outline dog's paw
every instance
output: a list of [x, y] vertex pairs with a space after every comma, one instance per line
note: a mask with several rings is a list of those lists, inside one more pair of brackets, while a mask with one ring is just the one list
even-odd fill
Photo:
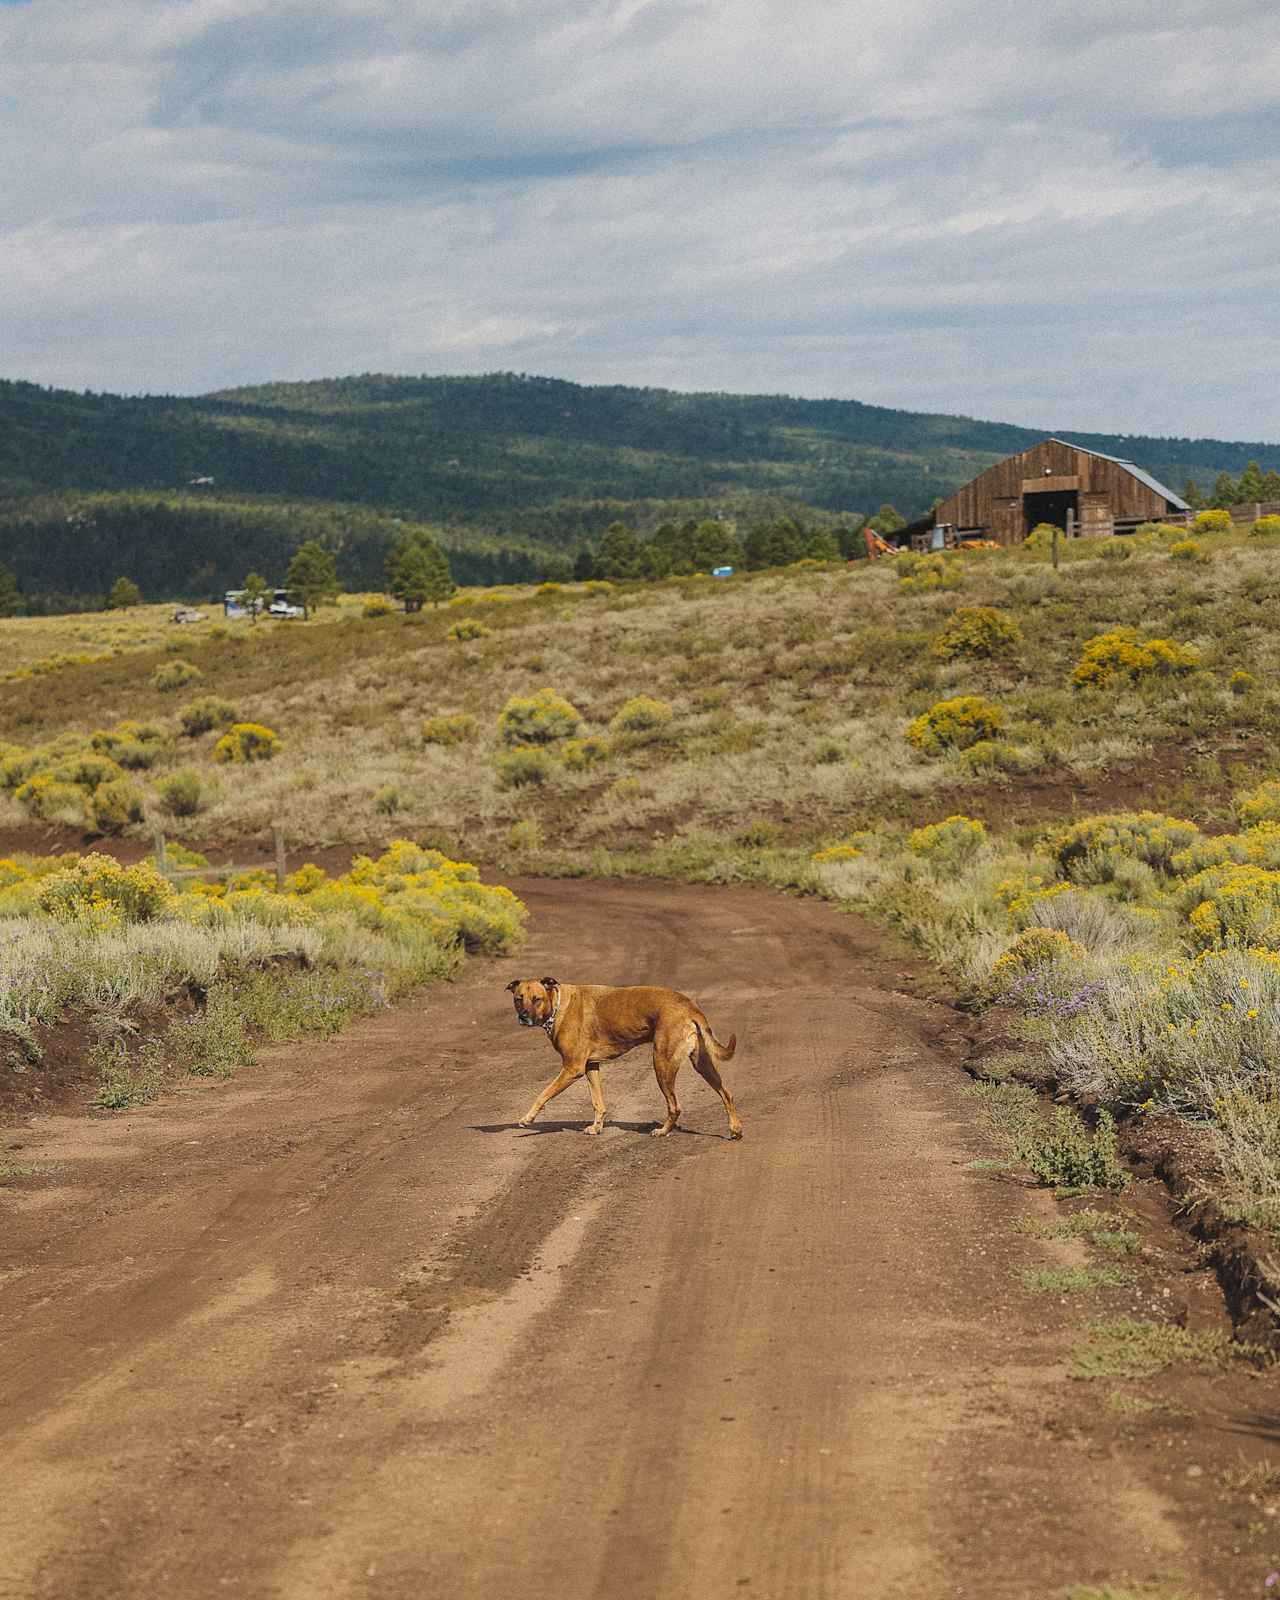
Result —
[[580, 1130], [581, 1133], [588, 1136], [599, 1136], [602, 1132], [602, 1125], [597, 1125], [593, 1124], [585, 1127]]
[[668, 1136], [672, 1130], [669, 1127], [660, 1125], [651, 1130], [651, 1137], [659, 1138]]
[[533, 1122], [533, 1118], [520, 1118], [516, 1125], [518, 1128], [527, 1128], [531, 1126]]
[[736, 1129], [731, 1129], [728, 1136], [730, 1140], [742, 1140], [743, 1136], [743, 1131], [740, 1127]]

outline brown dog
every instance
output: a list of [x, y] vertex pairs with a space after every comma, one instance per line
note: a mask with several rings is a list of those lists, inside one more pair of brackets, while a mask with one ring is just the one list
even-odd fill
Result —
[[542, 1091], [518, 1125], [528, 1127], [547, 1103], [585, 1073], [594, 1107], [594, 1121], [584, 1132], [599, 1135], [604, 1125], [605, 1108], [599, 1073], [600, 1063], [619, 1057], [641, 1044], [652, 1040], [655, 1075], [667, 1104], [667, 1116], [652, 1132], [655, 1137], [668, 1135], [677, 1123], [680, 1109], [675, 1092], [676, 1075], [686, 1060], [721, 1097], [728, 1115], [730, 1139], [741, 1139], [743, 1130], [730, 1092], [721, 1079], [717, 1066], [735, 1055], [736, 1034], [724, 1045], [717, 1040], [701, 1008], [687, 996], [667, 988], [643, 986], [613, 988], [604, 986], [562, 984], [550, 977], [540, 980], [515, 980], [508, 985], [520, 1025], [543, 1028], [562, 1059], [562, 1072]]

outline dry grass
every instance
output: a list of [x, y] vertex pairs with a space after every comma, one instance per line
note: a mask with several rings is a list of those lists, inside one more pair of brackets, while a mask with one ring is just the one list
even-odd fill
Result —
[[[407, 829], [496, 860], [513, 821], [533, 817], [548, 850], [636, 847], [706, 828], [729, 836], [772, 827], [775, 841], [808, 848], [884, 819], [917, 820], [944, 799], [951, 810], [1030, 781], [1060, 783], [1132, 767], [1161, 741], [1256, 741], [1280, 726], [1280, 702], [1266, 687], [1234, 695], [1228, 673], [1245, 665], [1263, 687], [1274, 678], [1280, 652], [1265, 619], [1274, 555], [1235, 539], [1208, 568], [1188, 572], [1153, 549], [1118, 564], [1075, 549], [1058, 575], [1031, 551], [963, 557], [963, 584], [954, 592], [905, 593], [889, 563], [754, 575], [721, 583], [688, 580], [588, 596], [579, 589], [492, 605], [475, 596], [415, 617], [362, 618], [359, 597], [307, 624], [174, 628], [161, 607], [102, 617], [0, 622], [0, 641], [26, 661], [72, 647], [121, 649], [111, 660], [0, 686], [0, 737], [26, 746], [72, 727], [87, 732], [131, 715], [161, 719], [176, 733], [150, 781], [180, 765], [208, 763], [208, 743], [177, 737], [174, 699], [152, 690], [148, 679], [174, 637], [203, 674], [200, 686], [281, 733], [281, 757], [220, 782], [206, 811], [169, 827], [175, 835], [236, 837], [280, 818], [293, 836], [316, 843], [367, 842]], [[508, 696], [547, 685], [568, 697], [583, 714], [585, 734], [608, 738], [611, 717], [638, 689], [672, 703], [674, 719], [649, 737], [614, 741], [607, 760], [575, 773], [557, 763], [536, 790], [502, 788], [494, 768], [496, 715]], [[1124, 621], [1201, 646], [1209, 673], [1152, 689], [1080, 696], [1067, 683], [1084, 639]], [[938, 698], [980, 693], [1000, 703], [1010, 729], [995, 751], [928, 758], [905, 743], [905, 725]], [[991, 604], [1017, 615], [1025, 640], [1012, 661], [943, 663], [928, 646], [957, 604]], [[423, 745], [423, 718], [459, 710], [478, 718], [478, 738], [453, 747]], [[476, 613], [492, 632], [464, 642], [446, 637], [457, 617]], [[1224, 804], [1225, 778], [1209, 802]]]

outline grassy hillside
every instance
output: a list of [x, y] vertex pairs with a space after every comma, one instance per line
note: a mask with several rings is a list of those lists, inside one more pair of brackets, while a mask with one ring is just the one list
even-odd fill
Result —
[[[1190, 1117], [1210, 1141], [1211, 1184], [1228, 1215], [1280, 1228], [1280, 1079], [1280, 642], [1271, 621], [1280, 598], [1280, 539], [1240, 531], [1197, 541], [1151, 537], [1070, 545], [1057, 572], [1044, 551], [1025, 548], [614, 588], [607, 584], [470, 594], [432, 612], [368, 617], [355, 606], [310, 623], [206, 625], [159, 644], [153, 617], [136, 619], [137, 638], [104, 637], [113, 621], [79, 622], [57, 640], [97, 659], [44, 662], [0, 681], [0, 824], [24, 837], [79, 838], [86, 826], [143, 834], [156, 822], [191, 844], [241, 838], [280, 821], [294, 841], [382, 848], [397, 836], [510, 870], [587, 874], [644, 873], [792, 886], [865, 908], [895, 924], [950, 973], [975, 1006], [1003, 1005], [1011, 1044], [992, 1068], [996, 1076], [1044, 1071], [1130, 1120]], [[234, 888], [201, 916], [284, 925], [307, 919], [292, 901], [322, 889], [325, 875], [301, 873], [281, 906], [264, 880]], [[19, 866], [0, 876], [0, 916], [26, 914], [33, 891]], [[32, 660], [26, 634], [54, 625], [29, 618], [0, 623], [0, 647]], [[358, 875], [315, 903], [364, 915]], [[1063, 1134], [1062, 1169], [1095, 1159]]]
[[[536, 549], [570, 555], [619, 516], [644, 528], [717, 506], [744, 522], [799, 505], [828, 513], [871, 512], [887, 500], [912, 516], [994, 461], [1043, 437], [1039, 430], [834, 401], [583, 386], [545, 378], [501, 374], [477, 378], [364, 377], [253, 388], [194, 398], [76, 394], [0, 382], [0, 553], [29, 590], [99, 594], [125, 569], [155, 598], [227, 586], [257, 560], [276, 571], [281, 543], [316, 533], [341, 549], [344, 579], [355, 587], [371, 582], [395, 516], [432, 523], [464, 557], [459, 575], [484, 582], [529, 575]], [[1090, 447], [1131, 456], [1176, 487], [1190, 474], [1207, 483], [1222, 470], [1238, 474], [1251, 458], [1280, 465], [1277, 448], [1257, 443], [1072, 434]], [[504, 573], [492, 559], [498, 547], [524, 553], [524, 564]]]

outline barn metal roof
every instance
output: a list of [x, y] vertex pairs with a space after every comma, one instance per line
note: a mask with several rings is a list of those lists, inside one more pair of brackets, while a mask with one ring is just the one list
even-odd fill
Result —
[[1098, 458], [1107, 460], [1120, 465], [1141, 482], [1171, 503], [1175, 508], [1184, 511], [1190, 509], [1187, 502], [1144, 470], [1128, 459], [1110, 455], [1078, 444], [1072, 441], [1055, 437], [1053, 441]]

